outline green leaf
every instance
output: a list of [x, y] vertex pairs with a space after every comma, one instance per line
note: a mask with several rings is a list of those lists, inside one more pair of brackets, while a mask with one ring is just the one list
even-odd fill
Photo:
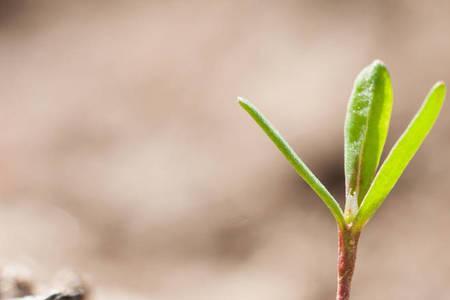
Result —
[[297, 173], [317, 194], [327, 206], [341, 228], [345, 226], [342, 210], [337, 202], [325, 187], [298, 156], [281, 135], [257, 108], [247, 100], [242, 98], [238, 98], [239, 103], [249, 114], [268, 136], [294, 168]]
[[418, 150], [427, 135], [433, 126], [440, 112], [445, 98], [446, 88], [444, 83], [439, 82], [432, 88], [422, 106], [409, 125], [390, 152], [388, 156], [378, 172], [363, 201], [353, 223], [356, 228], [362, 228], [373, 216], [384, 201], [415, 154]]
[[345, 125], [345, 164], [346, 186], [346, 216], [350, 217], [355, 215], [358, 208], [368, 190], [376, 172], [387, 136], [392, 108], [393, 100], [390, 76], [385, 66], [382, 62], [376, 60], [359, 74], [355, 81], [348, 108]]

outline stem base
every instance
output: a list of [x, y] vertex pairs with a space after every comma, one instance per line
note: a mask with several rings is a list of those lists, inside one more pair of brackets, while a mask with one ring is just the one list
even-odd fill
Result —
[[349, 300], [350, 298], [351, 283], [354, 271], [358, 243], [360, 235], [360, 232], [356, 232], [349, 228], [339, 228], [338, 233], [338, 268], [337, 289], [337, 293], [336, 300]]

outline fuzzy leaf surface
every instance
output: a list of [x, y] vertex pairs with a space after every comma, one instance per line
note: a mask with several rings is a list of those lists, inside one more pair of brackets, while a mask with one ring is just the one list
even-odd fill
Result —
[[382, 62], [376, 60], [370, 65], [363, 69], [356, 79], [354, 85], [352, 94], [349, 102], [345, 124], [345, 164], [346, 186], [346, 213], [351, 215], [356, 212], [359, 205], [362, 201], [375, 175], [376, 170], [379, 164], [388, 131], [390, 120], [393, 102], [392, 90], [390, 76], [385, 66]]

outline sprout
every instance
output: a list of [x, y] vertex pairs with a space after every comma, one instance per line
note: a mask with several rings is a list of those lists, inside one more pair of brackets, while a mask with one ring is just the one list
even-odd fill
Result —
[[355, 264], [357, 247], [360, 234], [364, 227], [374, 215], [391, 191], [430, 131], [438, 117], [445, 99], [446, 89], [444, 82], [437, 82], [429, 92], [422, 106], [392, 149], [383, 163], [379, 168], [381, 157], [388, 132], [393, 102], [393, 96], [389, 72], [384, 64], [377, 60], [362, 70], [355, 80], [353, 91], [350, 98], [345, 123], [345, 168], [346, 198], [344, 212], [332, 195], [301, 159], [287, 142], [262, 113], [249, 101], [238, 97], [238, 102], [242, 107], [255, 121], [273, 142], [293, 167], [296, 172], [316, 193], [328, 208], [335, 219], [338, 227], [338, 273], [337, 300], [349, 300], [351, 283]]

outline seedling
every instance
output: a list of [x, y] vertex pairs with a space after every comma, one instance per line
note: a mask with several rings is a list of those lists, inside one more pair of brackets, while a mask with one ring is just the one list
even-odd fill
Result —
[[293, 167], [299, 176], [313, 189], [328, 208], [337, 223], [338, 235], [337, 300], [348, 300], [350, 296], [351, 281], [353, 276], [358, 243], [361, 232], [382, 204], [421, 145], [436, 121], [445, 99], [446, 89], [444, 82], [437, 82], [428, 94], [423, 104], [397, 142], [390, 151], [382, 165], [378, 168], [388, 131], [393, 103], [393, 97], [390, 76], [387, 69], [383, 63], [377, 60], [368, 66], [357, 76], [349, 102], [345, 123], [345, 153], [344, 157], [346, 194], [344, 211], [326, 188], [299, 157], [292, 148], [261, 112], [250, 102], [242, 98], [238, 98], [239, 103], [257, 123], [273, 142]]

